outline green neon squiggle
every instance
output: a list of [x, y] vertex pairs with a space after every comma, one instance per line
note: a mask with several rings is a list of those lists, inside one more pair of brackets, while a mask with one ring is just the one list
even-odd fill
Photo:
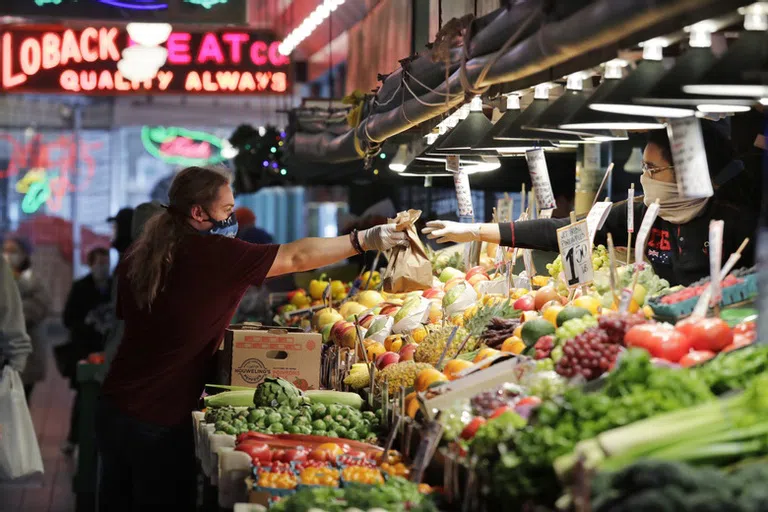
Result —
[[201, 6], [206, 9], [210, 9], [213, 5], [224, 4], [228, 3], [228, 0], [183, 0], [188, 3]]
[[45, 179], [31, 183], [27, 192], [24, 196], [21, 207], [23, 212], [27, 214], [31, 214], [37, 212], [42, 205], [45, 204], [48, 199], [51, 195], [51, 190], [47, 176]]
[[[169, 164], [183, 166], [210, 165], [220, 163], [226, 160], [221, 154], [223, 146], [222, 139], [216, 136], [205, 132], [185, 129], [178, 127], [157, 127], [143, 126], [141, 132], [141, 139], [145, 150], [154, 157]], [[174, 155], [166, 155], [161, 152], [159, 146], [164, 143], [179, 137], [186, 138], [195, 142], [205, 142], [216, 148], [219, 154], [208, 159], [187, 157]]]

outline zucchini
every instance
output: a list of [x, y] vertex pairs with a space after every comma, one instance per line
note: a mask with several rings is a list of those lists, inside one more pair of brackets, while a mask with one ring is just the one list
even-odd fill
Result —
[[342, 405], [346, 405], [355, 409], [361, 409], [363, 404], [363, 400], [361, 396], [356, 393], [335, 391], [331, 390], [309, 390], [304, 392], [305, 396], [309, 397], [312, 404], [318, 404], [330, 405], [335, 404]]
[[253, 406], [254, 395], [255, 389], [244, 390], [228, 391], [205, 397], [204, 400], [206, 407], [222, 407], [226, 406], [241, 407], [246, 407]]

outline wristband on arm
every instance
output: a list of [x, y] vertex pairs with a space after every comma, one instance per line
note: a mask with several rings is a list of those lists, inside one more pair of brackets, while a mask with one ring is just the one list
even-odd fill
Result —
[[514, 221], [509, 223], [500, 223], [498, 224], [500, 236], [500, 243], [499, 245], [507, 247], [515, 247], [514, 225]]
[[364, 254], [365, 252], [362, 247], [360, 243], [357, 229], [353, 229], [349, 235], [351, 244], [355, 251], [360, 255]]

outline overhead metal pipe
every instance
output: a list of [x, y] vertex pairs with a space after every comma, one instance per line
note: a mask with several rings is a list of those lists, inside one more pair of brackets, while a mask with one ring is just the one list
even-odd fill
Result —
[[[562, 20], [544, 24], [538, 31], [507, 51], [494, 62], [495, 54], [487, 54], [468, 60], [465, 65], [467, 78], [471, 84], [477, 81], [483, 69], [490, 65], [483, 82], [475, 85], [481, 87], [504, 83], [512, 89], [521, 89], [532, 86], [537, 77], [548, 70], [578, 57], [589, 61], [591, 51], [596, 53], [595, 58], [601, 58], [596, 50], [620, 43], [630, 45], [641, 41], [632, 39], [633, 35], [642, 34], [643, 39], [663, 35], [668, 28], [662, 27], [654, 34], [654, 27], [660, 27], [665, 21], [685, 16], [687, 22], [699, 21], [716, 13], [729, 13], [753, 0], [597, 0]], [[443, 114], [466, 101], [459, 69], [443, 82], [420, 95], [400, 94], [406, 99], [397, 107], [379, 113], [374, 106], [357, 128], [330, 140], [323, 134], [311, 135], [295, 133], [291, 146], [297, 158], [310, 161], [342, 162], [361, 158], [367, 150], [421, 123]], [[492, 22], [484, 30], [502, 31], [507, 35], [521, 28]], [[520, 8], [530, 9], [531, 3], [526, 1]], [[504, 14], [495, 16], [494, 21], [505, 19]], [[585, 63], [585, 67], [600, 64], [597, 62]], [[520, 21], [517, 17], [508, 16], [505, 18]], [[480, 38], [481, 31], [474, 38]]]

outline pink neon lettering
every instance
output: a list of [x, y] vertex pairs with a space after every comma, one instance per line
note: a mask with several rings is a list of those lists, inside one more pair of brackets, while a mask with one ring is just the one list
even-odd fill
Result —
[[162, 143], [159, 150], [164, 154], [171, 156], [179, 156], [189, 158], [210, 159], [212, 151], [210, 144], [206, 142], [197, 143], [184, 137], [177, 137], [169, 141]]
[[168, 55], [167, 59], [169, 63], [176, 65], [186, 65], [191, 63], [190, 47], [191, 33], [181, 32], [179, 33], [172, 33], [169, 37], [166, 44]]

